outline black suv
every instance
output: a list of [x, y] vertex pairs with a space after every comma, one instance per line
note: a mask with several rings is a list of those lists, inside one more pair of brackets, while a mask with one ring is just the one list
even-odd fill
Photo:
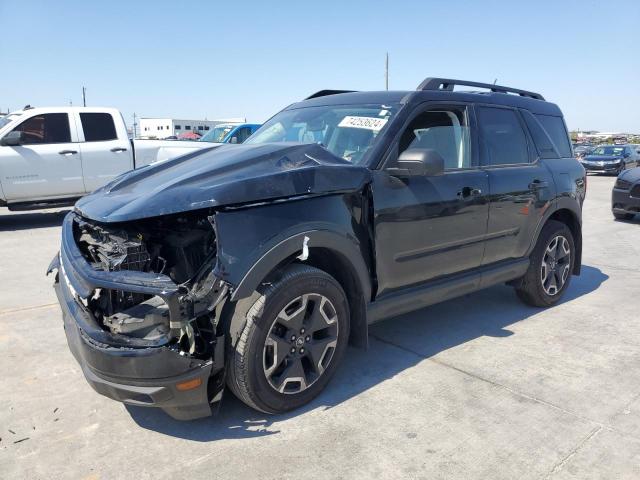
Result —
[[[61, 249], [48, 271], [57, 270], [55, 287], [63, 313], [67, 341], [91, 386], [100, 393], [125, 403], [160, 407], [175, 418], [188, 419], [208, 415], [221, 399], [225, 384], [245, 403], [264, 412], [282, 412], [301, 406], [319, 394], [335, 372], [348, 344], [367, 346], [368, 324], [506, 281], [527, 304], [544, 307], [557, 303], [581, 265], [581, 209], [586, 187], [584, 169], [574, 158], [560, 109], [537, 93], [474, 82], [429, 78], [414, 91], [353, 92], [324, 90], [288, 107], [269, 120], [243, 144], [212, 148], [132, 171], [80, 200], [64, 220]], [[480, 88], [484, 91], [454, 91], [455, 86]]]

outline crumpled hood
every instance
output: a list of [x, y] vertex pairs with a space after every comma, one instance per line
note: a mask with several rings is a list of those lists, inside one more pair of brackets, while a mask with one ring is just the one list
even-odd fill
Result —
[[252, 145], [224, 145], [216, 148], [201, 150], [170, 160], [150, 165], [124, 174], [105, 186], [77, 201], [75, 208], [84, 217], [103, 222], [119, 222], [211, 207], [257, 202], [310, 194], [324, 194], [359, 190], [369, 181], [371, 173], [366, 167], [356, 166], [334, 155], [319, 145], [313, 144], [272, 143]]

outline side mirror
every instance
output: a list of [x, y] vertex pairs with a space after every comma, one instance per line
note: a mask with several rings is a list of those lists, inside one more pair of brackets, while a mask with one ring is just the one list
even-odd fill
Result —
[[431, 149], [414, 148], [406, 150], [400, 154], [395, 167], [386, 169], [390, 174], [397, 177], [428, 176], [434, 176], [441, 175], [444, 171], [444, 160], [440, 154], [435, 150]]
[[20, 146], [23, 141], [23, 132], [19, 131], [11, 131], [0, 140], [0, 145], [5, 146]]
[[623, 157], [626, 158], [630, 157], [630, 153], [624, 153]]
[[238, 137], [235, 136], [231, 137], [231, 138], [229, 143], [233, 144], [237, 144], [239, 143], [238, 141]]

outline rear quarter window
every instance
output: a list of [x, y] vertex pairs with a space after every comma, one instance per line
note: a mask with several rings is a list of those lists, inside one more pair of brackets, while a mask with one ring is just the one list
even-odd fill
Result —
[[566, 128], [562, 117], [552, 116], [548, 115], [536, 114], [535, 116], [547, 133], [554, 144], [561, 157], [572, 157], [572, 152]]
[[526, 110], [520, 110], [520, 111], [538, 151], [540, 158], [546, 159], [555, 158], [559, 158], [559, 155], [552, 141], [549, 137], [545, 130], [533, 114]]

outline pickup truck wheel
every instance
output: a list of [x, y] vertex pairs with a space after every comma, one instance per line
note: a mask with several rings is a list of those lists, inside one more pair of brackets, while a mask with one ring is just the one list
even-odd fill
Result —
[[349, 309], [345, 294], [339, 283], [331, 276], [319, 269], [303, 265], [292, 265], [276, 280], [260, 287], [254, 296], [243, 305], [237, 304], [241, 311], [235, 314], [245, 315], [245, 324], [235, 345], [231, 350], [227, 368], [229, 386], [236, 396], [249, 406], [267, 413], [282, 413], [299, 407], [309, 402], [323, 390], [335, 372], [347, 346], [349, 334]]
[[570, 230], [565, 224], [550, 219], [543, 228], [530, 258], [530, 264], [528, 269], [516, 291], [520, 299], [529, 305], [541, 307], [547, 307], [557, 303], [568, 286], [570, 282], [575, 260], [574, 240]]

